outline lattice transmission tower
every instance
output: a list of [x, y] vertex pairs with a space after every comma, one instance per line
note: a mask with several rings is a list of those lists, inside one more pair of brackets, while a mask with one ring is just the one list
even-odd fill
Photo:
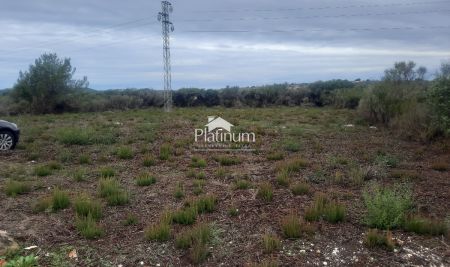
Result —
[[172, 107], [172, 99], [171, 76], [171, 71], [170, 48], [170, 33], [174, 31], [174, 26], [170, 19], [170, 14], [174, 11], [171, 3], [167, 1], [162, 1], [161, 3], [162, 9], [160, 13], [159, 11], [158, 17], [158, 21], [160, 21], [162, 25], [163, 50], [164, 70], [164, 110], [167, 112], [171, 111]]

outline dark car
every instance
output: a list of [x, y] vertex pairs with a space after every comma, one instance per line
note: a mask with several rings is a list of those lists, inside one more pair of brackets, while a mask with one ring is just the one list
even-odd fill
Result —
[[5, 151], [14, 149], [19, 140], [20, 132], [20, 130], [16, 124], [2, 120], [0, 120], [0, 151]]

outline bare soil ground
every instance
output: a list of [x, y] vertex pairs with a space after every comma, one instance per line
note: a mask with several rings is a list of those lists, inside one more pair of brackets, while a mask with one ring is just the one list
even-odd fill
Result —
[[[214, 212], [198, 215], [197, 224], [204, 221], [213, 225], [214, 238], [208, 245], [209, 255], [201, 266], [242, 266], [269, 263], [285, 266], [450, 266], [450, 242], [448, 237], [419, 235], [399, 230], [392, 231], [397, 246], [393, 252], [379, 248], [369, 248], [364, 245], [364, 237], [369, 228], [364, 223], [365, 206], [362, 197], [362, 191], [372, 179], [388, 186], [404, 182], [412, 186], [415, 211], [428, 217], [448, 221], [450, 214], [450, 174], [448, 170], [436, 170], [432, 167], [436, 162], [450, 164], [450, 143], [447, 139], [427, 144], [401, 139], [385, 128], [372, 129], [359, 123], [354, 111], [311, 108], [273, 108], [269, 109], [179, 109], [168, 115], [156, 110], [20, 117], [6, 118], [18, 123], [22, 129], [21, 143], [16, 151], [0, 154], [0, 187], [4, 188], [8, 180], [13, 179], [31, 184], [32, 191], [13, 197], [0, 192], [0, 230], [6, 230], [23, 247], [38, 246], [21, 253], [38, 255], [40, 266], [187, 266], [192, 264], [188, 250], [175, 248], [174, 237], [191, 226], [172, 225], [172, 237], [166, 242], [149, 241], [144, 238], [144, 228], [157, 222], [164, 211], [173, 211], [182, 207], [187, 199], [195, 198], [193, 179], [186, 176], [189, 170], [203, 171], [206, 175], [203, 193], [217, 196], [217, 207]], [[72, 199], [82, 191], [103, 202], [103, 216], [99, 223], [104, 230], [104, 236], [94, 240], [88, 240], [81, 236], [75, 227], [75, 213], [72, 207], [56, 212], [35, 212], [32, 207], [37, 200], [48, 195], [55, 186], [67, 190]], [[195, 128], [204, 126], [208, 115], [219, 115], [234, 124], [237, 130], [255, 131], [258, 145], [257, 152], [198, 152], [191, 149]], [[312, 235], [296, 239], [284, 239], [279, 221], [294, 211], [300, 218], [311, 204], [316, 192], [322, 192], [345, 205], [346, 215], [344, 222], [332, 224], [322, 220], [312, 223], [315, 229]], [[99, 170], [107, 165], [116, 171], [115, 177], [131, 194], [130, 204], [110, 207], [98, 195]], [[303, 158], [309, 166], [292, 176], [291, 182], [304, 181], [312, 187], [307, 195], [294, 196], [290, 189], [276, 184], [276, 165], [293, 158]], [[113, 132], [112, 144], [67, 145], [60, 140], [59, 130], [69, 128], [93, 129], [98, 135]], [[361, 168], [377, 167], [378, 174], [357, 184], [352, 181], [350, 170], [355, 166]], [[270, 253], [263, 252], [262, 237], [265, 233], [273, 233], [281, 239], [281, 249]], [[256, 197], [259, 183], [269, 181], [274, 187], [273, 201], [266, 202]], [[59, 162], [63, 167], [47, 176], [39, 177], [34, 173], [35, 167], [53, 161]], [[141, 172], [149, 172], [157, 178], [157, 183], [147, 187], [137, 187], [135, 180]], [[221, 166], [212, 158], [223, 154], [239, 158], [241, 163], [230, 166]], [[171, 143], [175, 151], [167, 161], [158, 159], [162, 143]], [[133, 153], [132, 159], [121, 159], [115, 154], [118, 147], [132, 147]], [[208, 161], [205, 168], [190, 168], [192, 156], [198, 156]], [[380, 165], [377, 160], [378, 155], [387, 155], [396, 161], [395, 166]], [[249, 189], [238, 190], [234, 187], [236, 179], [248, 179], [252, 185]], [[185, 187], [185, 199], [174, 198], [174, 190], [179, 182]], [[274, 151], [281, 151], [285, 158], [278, 161], [268, 160], [267, 155]], [[80, 169], [86, 171], [86, 180], [77, 182], [73, 178], [74, 172]], [[156, 162], [154, 166], [144, 167], [143, 160], [146, 155], [154, 155]], [[138, 218], [138, 224], [128, 226], [123, 223], [130, 214]], [[90, 163], [80, 164], [79, 155], [87, 155]], [[238, 216], [231, 216], [228, 211], [233, 207], [238, 208]], [[68, 253], [76, 249], [77, 258], [70, 258]], [[413, 173], [407, 177], [398, 177], [395, 173]], [[225, 175], [216, 174], [219, 168], [225, 171]], [[298, 147], [294, 149], [288, 145], [293, 141]]]

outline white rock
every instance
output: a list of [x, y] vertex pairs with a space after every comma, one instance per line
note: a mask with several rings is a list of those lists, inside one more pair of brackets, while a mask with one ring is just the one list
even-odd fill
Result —
[[327, 262], [323, 262], [323, 265], [326, 266], [327, 266], [328, 263]]
[[344, 125], [344, 127], [354, 127], [354, 125], [352, 124], [348, 124]]
[[39, 246], [34, 245], [32, 246], [30, 246], [23, 249], [28, 250], [29, 250], [37, 248]]

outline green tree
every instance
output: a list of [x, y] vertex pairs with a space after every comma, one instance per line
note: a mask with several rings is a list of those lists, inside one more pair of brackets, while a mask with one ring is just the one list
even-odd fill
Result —
[[40, 114], [70, 111], [74, 99], [73, 94], [82, 89], [87, 89], [88, 83], [86, 76], [80, 80], [73, 79], [76, 69], [71, 66], [70, 58], [59, 59], [56, 53], [45, 53], [35, 60], [35, 64], [30, 66], [28, 71], [20, 72], [18, 80], [13, 89], [13, 98], [18, 102], [23, 103], [31, 113]]

